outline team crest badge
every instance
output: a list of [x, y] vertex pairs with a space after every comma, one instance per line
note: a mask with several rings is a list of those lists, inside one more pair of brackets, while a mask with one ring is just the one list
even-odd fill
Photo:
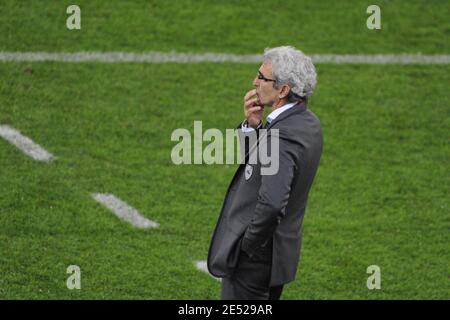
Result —
[[247, 164], [245, 168], [245, 179], [248, 180], [249, 180], [253, 172], [253, 167], [251, 165]]

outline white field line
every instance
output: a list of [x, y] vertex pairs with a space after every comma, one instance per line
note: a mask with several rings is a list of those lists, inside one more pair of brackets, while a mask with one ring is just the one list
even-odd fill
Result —
[[209, 273], [207, 266], [207, 262], [205, 261], [196, 261], [195, 264], [196, 268], [201, 271], [206, 273], [216, 280], [221, 281], [221, 279], [216, 277], [215, 277]]
[[158, 228], [159, 224], [144, 217], [135, 209], [113, 195], [111, 194], [106, 194], [94, 193], [90, 195], [98, 202], [102, 204], [113, 212], [115, 215], [131, 224], [136, 227], [145, 229], [150, 228]]
[[23, 135], [17, 130], [7, 125], [0, 125], [0, 136], [9, 142], [14, 145], [24, 153], [29, 156], [33, 158], [34, 160], [48, 162], [55, 158], [52, 154], [47, 151], [27, 137]]
[[[262, 55], [258, 54], [244, 55], [220, 53], [196, 53], [158, 52], [135, 53], [129, 52], [75, 52], [71, 53], [59, 52], [6, 52], [0, 51], [0, 62], [40, 62], [45, 61], [68, 62], [94, 62], [117, 63], [124, 62], [147, 63], [167, 63], [171, 62], [178, 63], [224, 62], [245, 63], [260, 63], [262, 60]], [[450, 55], [445, 54], [437, 55], [409, 54], [375, 54], [369, 55], [333, 54], [311, 54], [314, 63], [321, 64], [450, 64]]]

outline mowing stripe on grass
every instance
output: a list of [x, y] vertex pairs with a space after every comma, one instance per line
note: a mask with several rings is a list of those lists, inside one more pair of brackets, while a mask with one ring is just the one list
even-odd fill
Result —
[[[169, 53], [157, 52], [136, 53], [128, 52], [76, 52], [72, 53], [58, 52], [0, 52], [0, 61], [5, 62], [38, 62], [45, 61], [68, 62], [94, 62], [117, 63], [124, 62], [147, 63], [170, 63], [168, 62], [183, 63], [220, 62], [249, 63], [260, 63], [263, 56], [259, 54], [243, 55], [220, 53], [185, 53], [167, 52]], [[411, 54], [375, 54], [371, 55], [333, 54], [311, 54], [314, 63], [323, 64], [450, 64], [450, 55], [433, 55]]]
[[221, 279], [216, 277], [215, 277], [209, 273], [207, 266], [207, 262], [205, 261], [196, 261], [195, 264], [196, 268], [201, 271], [206, 273], [216, 280], [221, 281]]
[[24, 153], [29, 156], [33, 158], [34, 160], [48, 162], [55, 158], [53, 155], [47, 151], [27, 137], [23, 135], [17, 130], [7, 125], [0, 125], [0, 136], [9, 142], [14, 145]]
[[159, 224], [144, 217], [135, 209], [113, 195], [111, 194], [106, 194], [94, 193], [90, 195], [97, 201], [112, 211], [115, 215], [131, 224], [136, 227], [145, 229], [150, 228], [158, 228]]

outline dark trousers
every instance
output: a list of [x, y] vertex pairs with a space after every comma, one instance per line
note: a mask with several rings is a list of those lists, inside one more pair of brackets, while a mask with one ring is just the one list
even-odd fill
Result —
[[271, 260], [254, 258], [250, 258], [246, 253], [242, 252], [240, 254], [238, 263], [234, 273], [230, 278], [222, 278], [221, 300], [279, 300], [283, 289], [283, 285], [274, 287], [269, 287], [271, 270]]

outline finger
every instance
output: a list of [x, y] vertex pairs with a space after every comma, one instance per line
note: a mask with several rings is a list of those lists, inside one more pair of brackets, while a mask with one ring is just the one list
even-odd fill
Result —
[[245, 101], [249, 99], [256, 94], [256, 89], [251, 89], [253, 90], [248, 91], [245, 96], [244, 98], [244, 102]]
[[255, 113], [262, 110], [262, 108], [258, 106], [250, 108], [247, 110], [247, 114]]
[[257, 98], [259, 97], [254, 97], [256, 98], [251, 99], [247, 101], [246, 101], [244, 105], [245, 109], [247, 109], [252, 106], [259, 106], [263, 107], [263, 105], [259, 99]]
[[245, 109], [247, 109], [253, 106], [256, 106], [255, 101], [256, 100], [251, 99], [249, 100], [244, 103]]
[[249, 91], [248, 91], [244, 98], [244, 101], [246, 101], [252, 97], [252, 96], [256, 95], [256, 89], [254, 89]]

